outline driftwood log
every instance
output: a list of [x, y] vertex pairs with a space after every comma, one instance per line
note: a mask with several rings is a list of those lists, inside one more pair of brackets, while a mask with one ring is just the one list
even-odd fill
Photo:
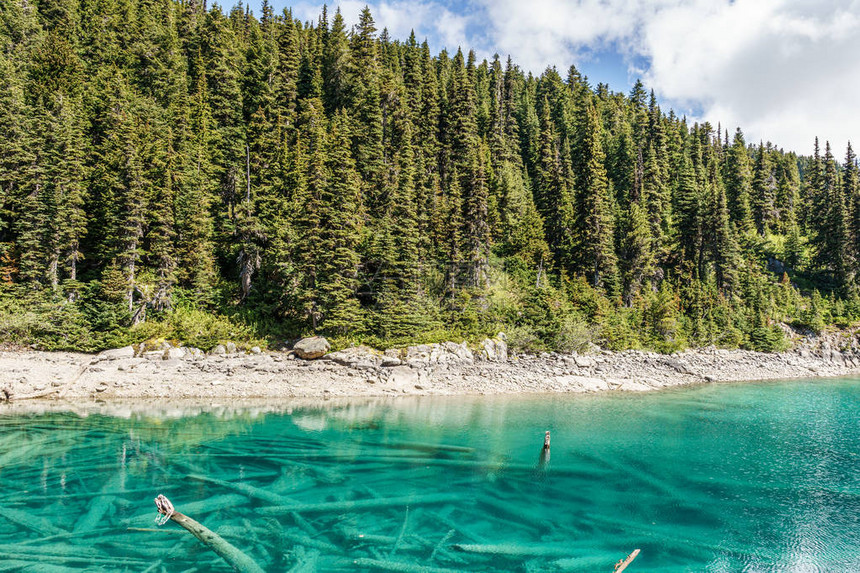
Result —
[[237, 571], [241, 573], [266, 573], [260, 566], [240, 550], [232, 545], [221, 537], [193, 519], [175, 510], [171, 502], [164, 496], [160, 494], [154, 500], [159, 513], [164, 516], [163, 521], [172, 520], [191, 533], [199, 540], [206, 545], [222, 558]]

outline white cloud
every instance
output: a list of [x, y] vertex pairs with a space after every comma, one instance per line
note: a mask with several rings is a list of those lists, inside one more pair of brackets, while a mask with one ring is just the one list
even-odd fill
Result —
[[[466, 29], [470, 16], [462, 14], [457, 14], [445, 7], [433, 1], [419, 1], [399, 0], [376, 2], [368, 2], [364, 0], [342, 0], [328, 5], [330, 22], [333, 17], [336, 9], [340, 9], [348, 29], [358, 23], [360, 14], [365, 6], [369, 6], [378, 30], [387, 29], [392, 39], [405, 41], [413, 29], [419, 42], [428, 37], [435, 52], [445, 48], [454, 51], [460, 46], [466, 47], [468, 43]], [[292, 3], [292, 8], [294, 16], [304, 21], [316, 21], [323, 8], [323, 3], [309, 2]]]
[[[471, 0], [457, 5], [450, 0], [388, 0], [368, 2], [380, 30], [386, 26], [394, 39], [405, 39], [414, 26], [418, 39], [429, 38], [433, 51], [474, 48], [482, 56], [510, 54], [518, 65], [537, 74], [552, 64], [564, 71], [570, 64], [613, 50], [620, 50], [629, 63], [629, 73], [640, 76], [675, 110], [698, 109], [700, 118], [730, 128], [741, 126], [749, 141], [766, 140], [808, 154], [815, 136], [830, 140], [840, 150], [851, 136], [860, 141], [860, 113], [855, 112], [860, 91], [860, 0], [528, 0]], [[365, 1], [347, 0], [338, 3], [349, 26], [356, 22]], [[316, 19], [323, 5], [306, 1], [294, 6], [294, 14], [305, 19]]]
[[733, 2], [691, 2], [664, 10], [654, 19], [644, 22], [635, 49], [652, 60], [645, 79], [670, 101], [695, 103], [712, 123], [742, 127], [751, 140], [762, 139], [808, 154], [816, 135], [832, 141], [837, 149], [842, 148], [850, 137], [860, 137], [860, 118], [854, 110], [853, 95], [860, 90], [860, 67], [856, 55], [860, 49], [860, 25], [857, 2], [830, 0], [812, 4], [799, 0], [737, 0]]
[[743, 128], [749, 140], [765, 139], [790, 149], [808, 153], [815, 135], [831, 140], [839, 150], [850, 137], [860, 138], [860, 114], [855, 113], [855, 94], [860, 94], [860, 4], [854, 0], [609, 0], [536, 0], [526, 3], [516, 0], [476, 0], [483, 5], [490, 26], [489, 37], [500, 52], [511, 53], [522, 66], [538, 73], [549, 64], [563, 68], [592, 51], [620, 47], [630, 62], [645, 60], [650, 64], [640, 71], [630, 66], [630, 73], [644, 72], [645, 81], [668, 103], [682, 109], [699, 109], [704, 120]]

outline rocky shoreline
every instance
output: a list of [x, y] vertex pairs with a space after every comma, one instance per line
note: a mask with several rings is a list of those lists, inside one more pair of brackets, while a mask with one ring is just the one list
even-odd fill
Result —
[[323, 354], [317, 359], [302, 359], [300, 349], [264, 353], [256, 348], [246, 353], [229, 344], [206, 353], [201, 350], [166, 346], [156, 350], [127, 347], [92, 355], [62, 352], [0, 351], [0, 401], [116, 401], [146, 399], [268, 399], [546, 393], [580, 393], [610, 391], [642, 392], [698, 383], [843, 376], [860, 373], [860, 342], [856, 332], [842, 332], [827, 336], [808, 337], [798, 341], [792, 351], [771, 354], [710, 348], [691, 350], [669, 355], [638, 351], [611, 352], [599, 349], [583, 354], [510, 355], [502, 335], [473, 347], [452, 342], [381, 351], [360, 347], [326, 354], [324, 349], [304, 355]]

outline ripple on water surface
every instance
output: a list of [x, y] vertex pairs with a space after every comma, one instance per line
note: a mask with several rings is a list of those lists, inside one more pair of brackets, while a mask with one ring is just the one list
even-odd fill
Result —
[[[214, 409], [177, 417], [142, 410], [125, 417], [60, 413], [0, 416], [0, 571], [229, 571], [223, 560], [173, 523], [156, 527], [153, 497], [163, 492], [180, 510], [218, 533], [268, 571], [440, 571], [611, 572], [614, 564], [637, 547], [643, 551], [627, 571], [741, 571], [860, 572], [860, 381], [834, 381], [717, 385], [643, 395], [377, 399], [266, 409]], [[538, 463], [545, 429], [552, 432], [551, 458], [545, 468]]]

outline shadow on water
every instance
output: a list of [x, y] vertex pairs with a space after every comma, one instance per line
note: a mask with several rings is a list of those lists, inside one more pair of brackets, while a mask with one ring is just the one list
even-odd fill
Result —
[[[174, 523], [156, 526], [153, 498], [161, 492], [182, 512], [218, 534], [268, 571], [525, 571], [606, 571], [635, 548], [643, 550], [627, 571], [860, 571], [860, 384], [855, 380], [769, 384], [717, 385], [644, 395], [417, 398], [265, 404], [183, 404], [157, 408], [109, 404], [75, 412], [0, 409], [0, 524], [0, 571], [230, 571], [225, 561]], [[552, 449], [541, 447], [551, 431]]]

